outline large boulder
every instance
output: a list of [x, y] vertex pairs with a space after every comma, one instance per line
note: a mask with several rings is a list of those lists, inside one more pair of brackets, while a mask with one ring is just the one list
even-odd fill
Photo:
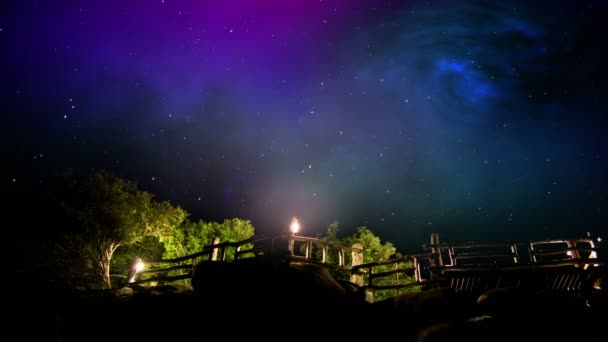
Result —
[[511, 287], [506, 288], [497, 288], [486, 292], [478, 298], [479, 311], [496, 319], [501, 328], [496, 330], [496, 334], [502, 336], [510, 336], [516, 339], [522, 336], [515, 336], [513, 332], [524, 331], [527, 339], [539, 339], [557, 341], [581, 340], [593, 337], [595, 332], [594, 327], [598, 317], [591, 309], [585, 297], [573, 293], [544, 290], [535, 290]]
[[475, 302], [468, 294], [460, 292], [448, 287], [439, 287], [417, 292], [413, 292], [405, 293], [389, 299], [379, 302], [373, 304], [373, 319], [382, 324], [388, 323], [392, 325], [396, 325], [400, 327], [400, 334], [408, 340], [413, 340], [420, 330], [438, 324], [445, 324], [449, 325], [455, 322], [461, 322], [474, 315]]
[[192, 282], [194, 290], [203, 304], [214, 312], [224, 314], [243, 315], [248, 317], [248, 323], [272, 322], [274, 324], [287, 324], [310, 319], [321, 322], [335, 320], [342, 314], [351, 313], [362, 305], [331, 275], [328, 269], [320, 265], [257, 258], [253, 259], [245, 259], [230, 263], [216, 262], [203, 262], [196, 266]]
[[507, 337], [512, 338], [513, 334], [505, 333], [505, 329], [501, 326], [501, 322], [489, 316], [476, 316], [464, 321], [454, 322], [446, 322], [432, 325], [422, 329], [417, 335], [415, 340], [416, 342], [463, 341], [471, 342], [494, 341], [508, 341]]
[[590, 310], [587, 306], [585, 298], [578, 295], [566, 292], [558, 292], [547, 290], [535, 291], [526, 289], [511, 287], [493, 289], [482, 294], [478, 299], [479, 311], [485, 314], [501, 318], [515, 318], [523, 320], [527, 320], [531, 318], [543, 317], [554, 321], [559, 320], [570, 320], [580, 318], [590, 314]]

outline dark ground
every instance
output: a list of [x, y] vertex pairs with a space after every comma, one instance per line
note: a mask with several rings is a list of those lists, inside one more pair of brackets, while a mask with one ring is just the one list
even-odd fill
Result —
[[218, 338], [230, 341], [242, 338], [267, 341], [293, 339], [297, 340], [360, 339], [410, 341], [556, 341], [584, 340], [598, 336], [597, 342], [605, 338], [606, 294], [599, 292], [588, 298], [559, 294], [531, 292], [510, 288], [493, 291], [481, 299], [445, 288], [438, 288], [416, 293], [408, 293], [392, 299], [372, 304], [366, 303], [357, 292], [336, 282], [325, 269], [309, 265], [263, 262], [222, 264], [217, 262], [200, 267], [193, 281], [193, 287], [183, 286], [132, 287], [103, 291], [80, 291], [43, 287], [33, 282], [21, 285], [10, 294], [8, 312], [15, 322], [8, 327], [15, 330], [14, 340], [34, 341], [207, 341]]

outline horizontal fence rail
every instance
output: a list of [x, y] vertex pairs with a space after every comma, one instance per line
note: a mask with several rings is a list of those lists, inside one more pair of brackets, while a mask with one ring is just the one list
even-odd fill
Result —
[[[219, 243], [219, 239], [215, 239], [213, 244], [206, 246], [199, 252], [181, 257], [169, 259], [143, 261], [139, 260], [134, 263], [129, 278], [131, 284], [142, 284], [165, 280], [169, 281], [191, 277], [197, 262], [203, 260], [228, 262], [250, 257], [281, 257], [304, 262], [321, 264], [328, 268], [350, 272], [350, 268], [357, 257], [352, 255], [358, 255], [363, 253], [363, 249], [359, 247], [349, 247], [315, 238], [284, 234], [269, 237], [263, 236], [254, 237], [241, 241]], [[174, 271], [185, 271], [185, 275], [173, 276], [161, 275]], [[144, 262], [146, 270], [137, 269], [137, 262]], [[148, 275], [154, 273], [158, 276], [141, 279], [141, 275]], [[228, 255], [234, 255], [229, 261]]]
[[584, 238], [565, 240], [549, 240], [500, 244], [441, 244], [436, 234], [431, 236], [431, 244], [422, 246], [435, 256], [433, 271], [434, 277], [442, 279], [442, 283], [458, 290], [472, 293], [485, 291], [493, 288], [509, 286], [580, 294], [590, 289], [594, 273], [605, 272], [606, 260], [598, 257], [600, 239]]

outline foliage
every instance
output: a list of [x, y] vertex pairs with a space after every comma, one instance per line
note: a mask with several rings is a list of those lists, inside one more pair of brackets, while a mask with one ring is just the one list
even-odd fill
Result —
[[[219, 243], [230, 242], [238, 242], [253, 237], [254, 233], [254, 228], [250, 221], [233, 217], [232, 219], [227, 219], [222, 222], [207, 222], [200, 220], [195, 222], [187, 220], [181, 225], [170, 228], [169, 234], [161, 236], [160, 241], [165, 247], [163, 258], [170, 259], [196, 253], [202, 251], [204, 247], [212, 244], [215, 237], [219, 238]], [[230, 260], [234, 258], [234, 251], [227, 251]]]
[[[163, 259], [171, 259], [193, 254], [203, 251], [208, 246], [213, 244], [215, 238], [219, 238], [219, 243], [232, 242], [239, 242], [253, 237], [254, 233], [254, 228], [250, 221], [233, 217], [232, 219], [227, 219], [222, 222], [207, 222], [200, 220], [195, 222], [188, 220], [184, 221], [182, 225], [172, 227], [168, 234], [160, 236], [160, 241], [164, 247]], [[229, 247], [225, 252], [226, 261], [235, 259], [235, 250]], [[252, 244], [247, 244], [240, 247], [244, 250], [252, 248]], [[181, 271], [172, 271], [168, 275], [178, 275], [184, 273]], [[240, 257], [247, 257], [246, 253]], [[195, 263], [200, 260], [194, 260]]]
[[[345, 244], [339, 237], [340, 226], [338, 221], [334, 221], [329, 225], [326, 234], [318, 234], [317, 237], [318, 239], [328, 243], [331, 246], [339, 246]], [[329, 248], [325, 257], [327, 262], [331, 264], [338, 264], [338, 251], [334, 248]], [[322, 257], [322, 251], [316, 248], [313, 252], [316, 259], [320, 260]]]
[[[147, 236], [137, 243], [126, 245], [122, 245], [117, 251], [112, 259], [111, 265], [112, 273], [112, 284], [117, 284], [126, 283], [129, 274], [131, 273], [136, 257], [138, 257], [145, 261], [148, 260], [157, 260], [161, 259], [164, 252], [164, 246], [160, 242], [158, 237], [152, 236]], [[145, 275], [139, 275], [138, 280], [140, 280], [146, 277]]]
[[[357, 243], [363, 245], [363, 263], [377, 263], [386, 261], [400, 256], [391, 242], [384, 242], [368, 228], [364, 226], [358, 227], [355, 233], [349, 236], [343, 238], [339, 238], [339, 222], [333, 222], [328, 228], [327, 233], [319, 238], [327, 242], [341, 244], [347, 246], [352, 246]], [[374, 285], [379, 286], [387, 286], [401, 284], [405, 284], [413, 282], [413, 278], [402, 273], [396, 273], [393, 275], [374, 279]], [[398, 269], [412, 267], [413, 263], [404, 261], [394, 264], [373, 266], [372, 273], [386, 272]], [[390, 290], [377, 290], [374, 294], [374, 300], [378, 301], [395, 296], [405, 290], [388, 289]], [[330, 262], [335, 262], [337, 259], [336, 253], [327, 255]], [[369, 284], [369, 275], [364, 275], [364, 283]]]
[[187, 213], [181, 208], [172, 206], [169, 202], [156, 202], [150, 193], [139, 190], [135, 184], [107, 172], [96, 172], [82, 182], [75, 181], [63, 202], [63, 208], [72, 219], [73, 225], [57, 248], [57, 254], [65, 260], [68, 273], [80, 286], [111, 288], [110, 269], [113, 255], [119, 247], [143, 244], [148, 238], [166, 235], [172, 228], [181, 224], [187, 218]]
[[358, 227], [356, 233], [343, 239], [342, 243], [350, 246], [355, 243], [359, 243], [363, 245], [364, 253], [364, 263], [380, 262], [388, 260], [396, 251], [396, 249], [391, 242], [382, 243], [381, 239], [366, 227], [362, 226], [363, 227]]

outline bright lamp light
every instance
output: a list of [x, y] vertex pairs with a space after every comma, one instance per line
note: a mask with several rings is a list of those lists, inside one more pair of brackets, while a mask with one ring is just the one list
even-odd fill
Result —
[[296, 234], [300, 229], [300, 224], [297, 218], [295, 217], [293, 217], [293, 218], [290, 225], [290, 231], [293, 233], [291, 234]]
[[135, 273], [138, 273], [145, 269], [145, 265], [143, 261], [138, 261], [134, 266]]

